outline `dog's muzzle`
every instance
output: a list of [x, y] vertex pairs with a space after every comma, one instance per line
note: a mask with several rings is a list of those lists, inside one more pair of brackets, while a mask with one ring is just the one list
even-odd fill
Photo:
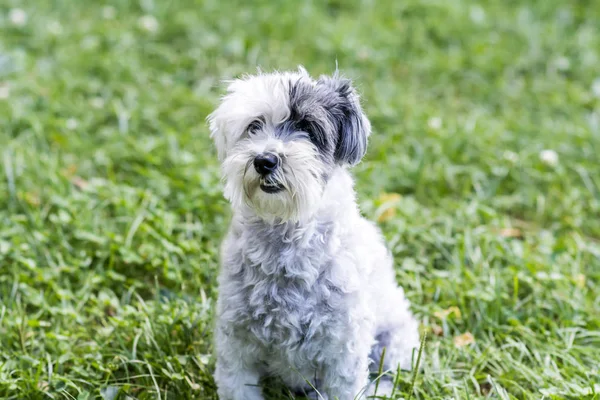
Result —
[[254, 167], [256, 171], [260, 176], [260, 186], [263, 191], [267, 193], [277, 193], [283, 189], [283, 185], [272, 177], [274, 173], [280, 165], [280, 158], [276, 155], [272, 153], [263, 153], [256, 156], [253, 162]]

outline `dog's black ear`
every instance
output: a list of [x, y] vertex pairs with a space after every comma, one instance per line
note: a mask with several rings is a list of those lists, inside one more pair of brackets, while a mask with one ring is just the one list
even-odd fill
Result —
[[350, 79], [342, 78], [336, 72], [332, 77], [324, 76], [320, 77], [317, 84], [325, 87], [330, 91], [330, 95], [325, 101], [334, 123], [337, 128], [337, 140], [334, 155], [335, 161], [339, 164], [354, 165], [358, 163], [366, 153], [367, 147], [367, 140], [371, 130], [370, 123], [363, 111], [360, 105], [359, 97], [352, 85]]

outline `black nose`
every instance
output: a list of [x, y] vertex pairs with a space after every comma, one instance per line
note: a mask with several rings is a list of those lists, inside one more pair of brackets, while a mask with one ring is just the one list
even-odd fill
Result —
[[254, 166], [257, 172], [263, 176], [268, 174], [274, 171], [278, 167], [279, 161], [278, 157], [274, 154], [270, 153], [264, 153], [256, 156], [254, 160]]

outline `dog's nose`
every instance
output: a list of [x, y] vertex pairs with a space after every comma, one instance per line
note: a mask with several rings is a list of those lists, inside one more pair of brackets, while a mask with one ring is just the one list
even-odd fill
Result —
[[254, 160], [254, 166], [256, 171], [261, 175], [266, 175], [273, 172], [278, 166], [279, 162], [279, 158], [275, 154], [269, 153], [264, 153], [256, 156]]

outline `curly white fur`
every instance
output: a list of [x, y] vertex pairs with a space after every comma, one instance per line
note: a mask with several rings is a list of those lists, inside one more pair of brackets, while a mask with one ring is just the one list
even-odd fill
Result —
[[[219, 279], [216, 339], [217, 363], [215, 377], [220, 398], [224, 400], [262, 400], [259, 380], [266, 376], [278, 376], [292, 389], [305, 389], [309, 380], [324, 398], [353, 399], [368, 388], [369, 372], [377, 372], [382, 348], [386, 348], [384, 364], [387, 369], [410, 369], [413, 351], [419, 344], [418, 327], [401, 288], [397, 287], [391, 257], [377, 228], [360, 216], [347, 166], [358, 161], [364, 153], [370, 126], [348, 81], [338, 77], [312, 80], [302, 68], [298, 73], [261, 74], [233, 82], [220, 106], [209, 118], [212, 133], [223, 163], [226, 197], [233, 203], [234, 215], [229, 232], [222, 245], [222, 266]], [[267, 193], [260, 188], [264, 178], [253, 169], [252, 160], [263, 152], [276, 153], [282, 164], [268, 179], [281, 185], [280, 193]], [[258, 118], [260, 128], [257, 132], [246, 127]]]

